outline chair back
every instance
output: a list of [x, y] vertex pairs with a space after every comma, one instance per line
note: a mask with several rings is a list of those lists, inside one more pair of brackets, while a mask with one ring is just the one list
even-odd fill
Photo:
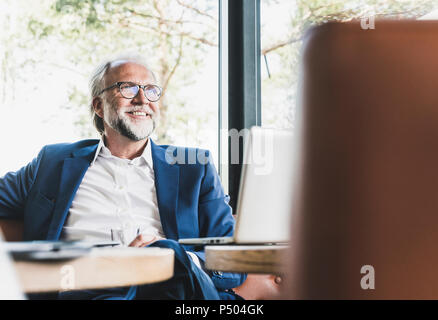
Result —
[[311, 29], [305, 36], [302, 59], [302, 88], [298, 110], [297, 134], [300, 141], [300, 185], [293, 212], [287, 298], [310, 299], [438, 299], [438, 25], [436, 21], [383, 21], [375, 20], [375, 29], [363, 30], [359, 21], [344, 23], [331, 23]]

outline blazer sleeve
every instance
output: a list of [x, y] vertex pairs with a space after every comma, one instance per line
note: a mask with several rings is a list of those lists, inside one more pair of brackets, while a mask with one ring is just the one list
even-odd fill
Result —
[[17, 219], [22, 219], [24, 208], [29, 191], [34, 183], [39, 166], [44, 152], [44, 147], [37, 157], [33, 159], [30, 163], [15, 172], [9, 172], [0, 178], [0, 218]]
[[[232, 209], [229, 205], [229, 196], [224, 194], [223, 188], [215, 167], [212, 161], [208, 161], [204, 168], [204, 175], [201, 184], [198, 209], [199, 225], [201, 237], [233, 236], [235, 220], [232, 214]], [[246, 274], [240, 273], [217, 272], [206, 270], [212, 278], [213, 282], [218, 289], [230, 289], [238, 286], [246, 280]], [[201, 261], [202, 266], [205, 262], [205, 253], [203, 249], [200, 251], [194, 251]]]

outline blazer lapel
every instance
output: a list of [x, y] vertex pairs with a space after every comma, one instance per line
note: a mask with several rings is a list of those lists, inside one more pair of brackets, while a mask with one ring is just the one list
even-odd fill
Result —
[[[86, 172], [96, 152], [97, 144], [79, 150], [73, 153], [71, 157], [64, 160], [60, 178], [60, 185], [52, 219], [50, 225], [47, 240], [59, 240], [70, 206]], [[175, 164], [169, 164], [166, 160], [166, 152], [150, 139], [154, 171], [158, 205], [163, 230], [167, 238], [172, 239], [178, 239], [178, 232], [176, 220], [176, 212], [178, 200], [179, 180], [179, 166]]]
[[179, 166], [175, 164], [169, 164], [166, 160], [166, 151], [162, 148], [158, 147], [150, 138], [154, 171], [158, 205], [163, 230], [167, 238], [177, 240], [178, 238], [178, 233], [176, 216], [178, 201], [179, 179]]
[[71, 157], [65, 159], [62, 168], [58, 193], [53, 215], [49, 228], [47, 240], [59, 240], [63, 226], [65, 222], [70, 206], [85, 174], [95, 154], [98, 144], [96, 144], [80, 149], [73, 153]]

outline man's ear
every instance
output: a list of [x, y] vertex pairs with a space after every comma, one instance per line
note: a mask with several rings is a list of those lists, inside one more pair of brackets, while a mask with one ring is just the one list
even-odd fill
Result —
[[95, 113], [101, 118], [103, 118], [103, 102], [102, 98], [98, 97], [94, 97], [92, 101], [93, 108]]

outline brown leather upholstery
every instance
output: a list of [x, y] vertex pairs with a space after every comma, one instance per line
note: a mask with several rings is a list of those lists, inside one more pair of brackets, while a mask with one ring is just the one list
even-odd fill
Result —
[[21, 221], [13, 220], [0, 219], [0, 229], [2, 232], [5, 241], [21, 241], [22, 239], [23, 229], [23, 225]]
[[[303, 56], [303, 81], [302, 102], [298, 114], [302, 113], [302, 122], [298, 123], [298, 132], [301, 136], [301, 184], [293, 220], [287, 298], [322, 299], [438, 299], [438, 285], [438, 22], [428, 21], [375, 21], [375, 30], [362, 30], [359, 22], [326, 24], [313, 30], [305, 37]], [[361, 288], [361, 268], [365, 265], [373, 265], [375, 273], [375, 290]]]

